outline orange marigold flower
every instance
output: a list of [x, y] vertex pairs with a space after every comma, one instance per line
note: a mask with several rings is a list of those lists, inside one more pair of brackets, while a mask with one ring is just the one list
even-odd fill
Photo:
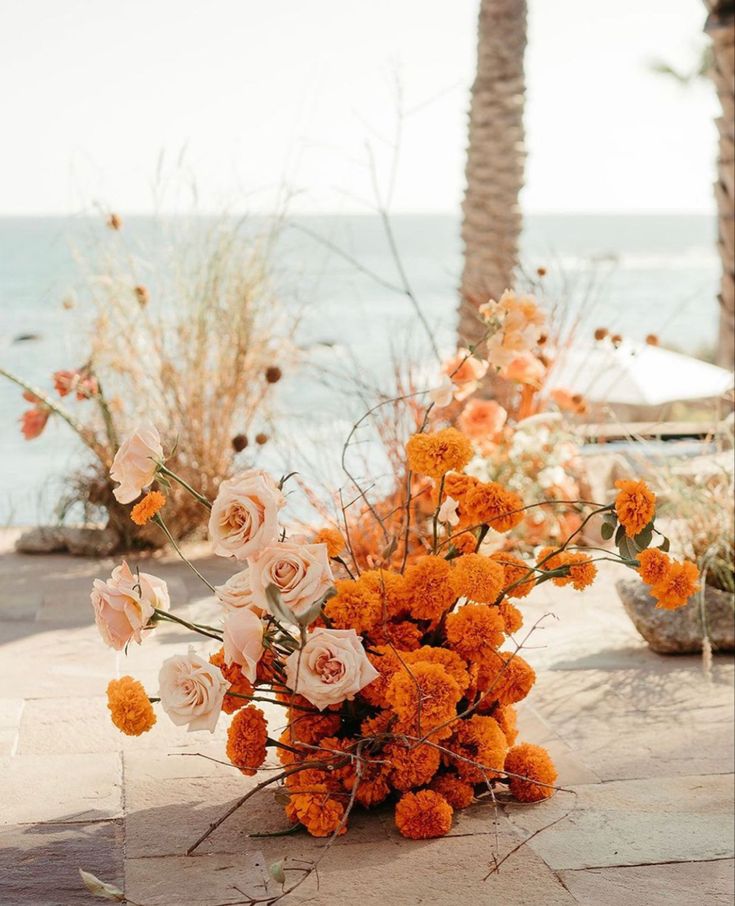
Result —
[[289, 710], [289, 726], [294, 742], [310, 745], [317, 745], [325, 738], [334, 736], [339, 730], [341, 726], [341, 718], [338, 713], [327, 711], [314, 714], [297, 710]]
[[396, 740], [387, 744], [383, 749], [382, 755], [390, 764], [390, 781], [396, 790], [404, 791], [428, 784], [439, 768], [441, 758], [439, 749], [432, 745], [425, 743], [418, 745], [405, 744]]
[[381, 710], [375, 716], [364, 719], [360, 726], [360, 734], [362, 738], [381, 735], [389, 732], [390, 724], [394, 721], [395, 716], [391, 710]]
[[461, 607], [458, 611], [447, 616], [445, 627], [446, 638], [451, 648], [468, 661], [480, 660], [489, 655], [503, 643], [505, 624], [498, 608], [483, 604], [469, 604]]
[[493, 708], [492, 716], [496, 721], [503, 731], [509, 746], [514, 744], [518, 736], [517, 719], [517, 715], [515, 707], [511, 705]]
[[468, 492], [466, 503], [470, 517], [473, 522], [490, 525], [494, 530], [503, 533], [511, 530], [523, 521], [524, 515], [522, 498], [514, 492], [506, 489], [496, 482], [479, 483]]
[[473, 454], [471, 442], [456, 429], [449, 427], [434, 433], [423, 433], [412, 435], [406, 446], [409, 468], [413, 472], [431, 477], [438, 480], [448, 472], [453, 471], [461, 472], [471, 459]]
[[410, 673], [406, 670], [399, 670], [393, 674], [385, 693], [386, 700], [398, 717], [397, 729], [409, 735], [420, 736], [435, 730], [437, 739], [451, 734], [450, 722], [456, 715], [456, 706], [463, 693], [455, 681], [441, 665], [426, 663], [409, 664]]
[[481, 482], [476, 477], [465, 474], [461, 472], [448, 472], [444, 479], [443, 494], [443, 498], [451, 497], [459, 503], [461, 508], [469, 492], [477, 486]]
[[553, 548], [545, 548], [539, 554], [538, 563], [543, 569], [551, 571], [567, 567], [569, 571], [564, 575], [557, 576], [552, 579], [553, 584], [560, 587], [571, 585], [577, 590], [582, 590], [593, 583], [597, 575], [597, 568], [588, 555], [579, 552], [561, 551], [551, 556]]
[[297, 820], [306, 827], [309, 834], [316, 837], [329, 837], [337, 831], [341, 836], [346, 830], [346, 822], [342, 823], [344, 814], [344, 804], [331, 796], [327, 785], [318, 783], [311, 785], [308, 792], [296, 793], [292, 795], [286, 814], [293, 820]]
[[453, 571], [453, 580], [457, 594], [477, 603], [491, 603], [495, 601], [503, 587], [505, 579], [503, 567], [490, 558], [478, 553], [468, 553], [456, 560]]
[[148, 697], [142, 684], [127, 674], [119, 679], [112, 679], [107, 686], [107, 706], [110, 711], [113, 724], [123, 733], [130, 736], [138, 736], [145, 732], [149, 731], [156, 722], [156, 717]]
[[255, 693], [253, 686], [243, 674], [240, 666], [234, 662], [228, 665], [225, 661], [224, 649], [222, 648], [209, 657], [209, 662], [218, 667], [230, 686], [225, 695], [222, 705], [222, 711], [229, 714], [233, 713], [248, 703], [246, 699], [238, 696], [251, 696]]
[[[278, 682], [277, 678], [278, 674], [276, 667], [276, 656], [272, 648], [266, 647], [256, 666], [256, 684], [274, 684]], [[284, 670], [281, 669], [281, 675]]]
[[499, 612], [503, 619], [506, 633], [510, 635], [518, 632], [523, 625], [523, 616], [519, 609], [514, 606], [510, 601], [503, 601], [499, 606]]
[[359, 695], [371, 705], [382, 708], [389, 707], [385, 696], [388, 685], [394, 674], [398, 671], [405, 669], [400, 659], [394, 650], [389, 646], [377, 645], [371, 650], [367, 651], [367, 656], [370, 662], [380, 675], [360, 691]]
[[371, 644], [382, 645], [390, 644], [403, 653], [412, 651], [420, 647], [423, 632], [416, 623], [406, 620], [397, 622], [391, 621], [381, 624], [369, 633]]
[[[535, 580], [533, 571], [523, 559], [508, 552], [501, 551], [491, 555], [491, 559], [503, 567], [505, 577], [503, 589], [508, 597], [519, 598], [524, 598], [535, 588]], [[512, 590], [506, 590], [513, 586]], [[521, 584], [515, 585], [516, 581]]]
[[131, 520], [138, 526], [144, 526], [162, 509], [166, 502], [165, 496], [161, 493], [157, 491], [151, 491], [146, 494], [132, 509], [130, 513]]
[[[289, 726], [280, 734], [279, 741], [290, 748], [276, 747], [276, 753], [279, 760], [283, 765], [288, 766], [302, 762], [311, 756], [313, 750], [297, 746]], [[297, 748], [297, 752], [291, 751], [291, 748]]]
[[548, 752], [542, 747], [530, 744], [521, 744], [510, 749], [505, 760], [505, 770], [511, 775], [521, 775], [508, 777], [511, 794], [518, 800], [524, 802], [534, 802], [548, 798], [554, 794], [553, 785], [557, 779], [557, 772]]
[[376, 627], [381, 621], [383, 617], [383, 608], [380, 598], [366, 583], [349, 579], [336, 581], [335, 586], [337, 594], [330, 599], [325, 606], [324, 611], [332, 626], [338, 629], [353, 629], [359, 634], [363, 634]]
[[264, 763], [266, 756], [267, 726], [265, 717], [262, 711], [254, 706], [250, 705], [236, 713], [228, 729], [226, 750], [229, 760], [244, 774], [248, 776], [254, 776], [258, 768]]
[[454, 755], [445, 755], [445, 759], [456, 769], [461, 779], [468, 783], [479, 784], [498, 776], [502, 772], [507, 750], [507, 741], [504, 733], [498, 724], [492, 717], [475, 714], [467, 720], [459, 721], [452, 737], [446, 746]]
[[327, 553], [330, 558], [335, 558], [345, 549], [345, 539], [339, 530], [327, 527], [317, 532], [312, 543], [324, 543], [327, 548]]
[[454, 548], [462, 554], [474, 553], [477, 546], [477, 538], [471, 531], [465, 531], [453, 538], [451, 543]]
[[492, 703], [496, 703], [503, 707], [516, 703], [526, 698], [536, 680], [536, 674], [532, 667], [518, 654], [511, 655], [504, 652], [496, 652], [495, 657], [480, 666], [477, 685], [485, 694], [478, 710], [488, 710]]
[[668, 573], [672, 563], [671, 558], [664, 552], [656, 548], [651, 548], [643, 551], [638, 555], [639, 565], [638, 570], [639, 574], [644, 582], [649, 585], [655, 585], [662, 581]]
[[455, 810], [467, 808], [473, 801], [474, 797], [474, 789], [472, 785], [460, 779], [455, 772], [445, 772], [435, 776], [431, 782], [430, 789], [442, 795]]
[[466, 664], [457, 653], [449, 649], [426, 645], [405, 655], [404, 659], [408, 664], [421, 663], [439, 663], [455, 681], [463, 693], [467, 689], [470, 679]]
[[444, 613], [455, 601], [457, 597], [450, 563], [441, 557], [428, 555], [420, 558], [408, 568], [405, 575], [406, 583], [410, 597], [410, 612], [415, 619], [438, 621]]
[[[369, 808], [382, 802], [387, 798], [391, 791], [388, 777], [390, 765], [381, 762], [381, 755], [373, 759], [363, 758], [360, 781], [355, 796], [357, 802], [365, 808]], [[354, 770], [351, 779], [344, 784], [345, 788], [351, 792], [356, 778]]]
[[416, 793], [409, 792], [404, 794], [396, 805], [395, 814], [396, 827], [403, 836], [412, 839], [430, 839], [446, 835], [451, 828], [453, 813], [452, 807], [443, 796], [432, 790], [423, 790]]
[[634, 537], [642, 532], [645, 527], [652, 521], [655, 515], [656, 496], [644, 481], [620, 480], [615, 483], [616, 487], [620, 489], [615, 501], [614, 508], [620, 522], [624, 527], [626, 534], [630, 537]]
[[670, 610], [674, 610], [686, 605], [690, 597], [696, 593], [699, 588], [699, 571], [697, 565], [690, 561], [673, 562], [663, 579], [650, 589], [651, 595], [657, 599], [657, 607]]
[[403, 575], [383, 569], [365, 570], [357, 580], [358, 584], [377, 596], [381, 604], [381, 619], [397, 619], [403, 617], [408, 613], [410, 596], [407, 584]]

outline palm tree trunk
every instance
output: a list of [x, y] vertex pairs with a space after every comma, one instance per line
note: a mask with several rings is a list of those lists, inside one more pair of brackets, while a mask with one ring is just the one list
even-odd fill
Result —
[[722, 108], [722, 114], [718, 119], [719, 145], [718, 176], [715, 189], [718, 212], [718, 243], [722, 266], [722, 272], [720, 296], [720, 325], [717, 355], [718, 363], [724, 367], [733, 368], [735, 364], [735, 4], [730, 0], [706, 0], [709, 11], [705, 29], [713, 40], [713, 63], [711, 73]]
[[524, 53], [526, 45], [526, 0], [481, 0], [478, 27], [477, 73], [472, 89], [469, 123], [469, 143], [466, 167], [467, 184], [463, 206], [462, 236], [465, 252], [461, 289], [459, 328], [460, 341], [473, 343], [482, 332], [476, 308], [492, 297], [496, 298], [514, 283], [514, 272], [518, 264], [518, 246], [522, 220], [518, 199], [523, 183], [525, 158], [523, 116], [524, 94]]

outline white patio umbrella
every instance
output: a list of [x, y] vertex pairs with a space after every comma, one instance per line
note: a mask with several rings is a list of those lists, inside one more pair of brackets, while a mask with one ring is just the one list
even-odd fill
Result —
[[616, 348], [607, 340], [591, 345], [575, 346], [562, 350], [551, 368], [546, 385], [549, 389], [562, 388], [574, 393], [580, 393], [589, 401], [595, 403], [612, 403], [642, 406], [654, 406], [672, 402], [719, 397], [733, 388], [733, 372], [689, 356], [651, 345], [624, 341]]

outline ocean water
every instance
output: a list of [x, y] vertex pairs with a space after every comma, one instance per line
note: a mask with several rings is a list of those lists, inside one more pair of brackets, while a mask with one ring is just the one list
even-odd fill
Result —
[[[299, 315], [298, 341], [312, 367], [283, 382], [278, 406], [293, 433], [295, 428], [317, 456], [336, 456], [354, 415], [342, 394], [330, 392], [329, 381], [317, 368], [358, 370], [367, 383], [387, 386], [396, 355], [426, 360], [427, 342], [409, 299], [400, 290], [397, 266], [380, 219], [372, 216], [297, 217], [283, 232], [272, 257], [275, 278], [285, 309]], [[602, 325], [637, 340], [655, 332], [664, 344], [696, 355], [712, 348], [716, 339], [718, 268], [715, 218], [700, 216], [551, 215], [528, 217], [522, 241], [522, 261], [527, 274], [546, 267], [543, 296], [568, 323], [578, 318], [580, 333]], [[80, 280], [76, 251], [93, 248], [108, 235], [101, 222], [76, 218], [0, 218], [0, 364], [47, 389], [54, 369], [73, 367], [85, 359], [84, 323], [61, 304]], [[80, 449], [67, 427], [51, 422], [40, 438], [26, 443], [19, 432], [18, 418], [25, 407], [18, 388], [0, 378], [0, 524], [27, 524], [50, 518], [66, 474], [79, 465]], [[456, 289], [462, 264], [458, 219], [439, 215], [402, 215], [391, 220], [401, 266], [442, 350], [451, 350], [456, 319]], [[122, 231], [136, 254], [154, 262], [160, 227], [147, 218], [129, 218]]]

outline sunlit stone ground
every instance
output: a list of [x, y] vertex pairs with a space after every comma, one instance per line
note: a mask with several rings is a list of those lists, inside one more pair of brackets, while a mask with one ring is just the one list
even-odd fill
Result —
[[[650, 653], [627, 619], [614, 591], [615, 573], [605, 572], [595, 589], [585, 595], [544, 585], [525, 605], [527, 627], [551, 612], [531, 638], [526, 656], [539, 671], [538, 682], [521, 713], [522, 737], [550, 748], [567, 791], [540, 805], [476, 806], [459, 815], [449, 838], [420, 843], [403, 840], [394, 829], [390, 810], [355, 814], [348, 834], [338, 840], [319, 867], [319, 887], [310, 879], [289, 902], [402, 906], [470, 904], [628, 906], [731, 904], [733, 900], [733, 667], [730, 657], [716, 657], [711, 680], [704, 676], [698, 657], [663, 658]], [[192, 752], [223, 758], [225, 720], [214, 735], [189, 734], [170, 725], [163, 714], [152, 731], [139, 739], [124, 739], [109, 723], [104, 694], [109, 677], [129, 672], [155, 691], [158, 666], [165, 657], [185, 650], [189, 638], [175, 627], [161, 629], [126, 658], [103, 647], [92, 624], [88, 594], [93, 577], [106, 575], [114, 564], [59, 556], [20, 556], [12, 552], [13, 531], [3, 534], [0, 559], [0, 903], [12, 906], [94, 903], [79, 884], [78, 866], [123, 887], [131, 900], [144, 906], [212, 906], [243, 901], [236, 888], [256, 897], [266, 894], [268, 864], [286, 855], [303, 859], [318, 858], [322, 844], [305, 836], [256, 838], [248, 834], [281, 829], [286, 823], [270, 792], [259, 795], [215, 832], [192, 858], [184, 855], [186, 847], [253, 782]], [[175, 611], [182, 615], [214, 613], [197, 580], [178, 560], [162, 559], [147, 568], [167, 579]], [[485, 881], [494, 853], [499, 856], [567, 812], [563, 820], [534, 837]], [[221, 582], [231, 571], [226, 562], [216, 558], [197, 561], [202, 572]]]

